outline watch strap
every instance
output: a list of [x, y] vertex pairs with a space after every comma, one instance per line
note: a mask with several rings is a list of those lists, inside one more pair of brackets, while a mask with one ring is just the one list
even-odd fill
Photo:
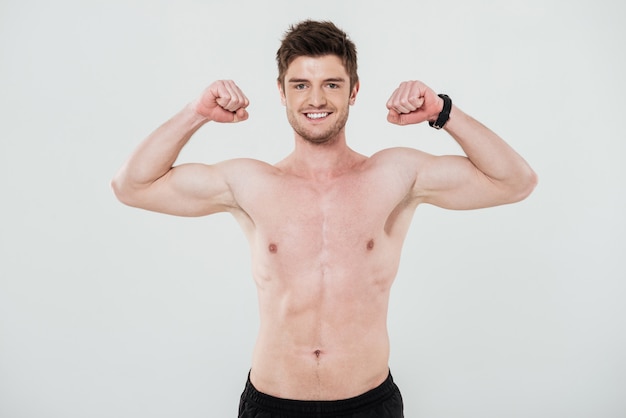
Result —
[[443, 128], [446, 123], [449, 119], [452, 105], [452, 101], [448, 95], [444, 94], [438, 94], [439, 97], [443, 99], [444, 103], [442, 111], [439, 114], [435, 122], [429, 121], [429, 125], [434, 128], [439, 130]]

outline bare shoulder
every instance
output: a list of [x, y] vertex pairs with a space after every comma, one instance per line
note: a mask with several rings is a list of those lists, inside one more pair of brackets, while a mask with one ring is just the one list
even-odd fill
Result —
[[265, 189], [275, 178], [281, 174], [281, 170], [269, 163], [259, 160], [248, 158], [235, 158], [237, 159], [226, 160], [214, 165], [221, 172], [225, 182], [233, 194], [236, 201], [245, 200], [245, 196], [250, 194], [256, 189], [261, 188]]
[[368, 164], [375, 170], [382, 170], [383, 173], [390, 174], [394, 173], [401, 176], [412, 183], [414, 182], [418, 173], [434, 156], [427, 153], [413, 148], [405, 147], [395, 147], [381, 150], [370, 157]]
[[237, 158], [235, 159], [225, 160], [215, 164], [213, 166], [221, 171], [227, 183], [232, 187], [241, 182], [248, 182], [256, 178], [278, 173], [278, 169], [270, 164], [259, 160], [248, 158]]
[[368, 176], [372, 182], [384, 184], [384, 188], [388, 191], [392, 191], [398, 195], [411, 195], [411, 192], [416, 182], [420, 168], [426, 164], [431, 155], [416, 149], [405, 147], [394, 147], [381, 150], [372, 155], [364, 164], [364, 168], [369, 171], [372, 175]]
[[257, 170], [261, 171], [270, 170], [275, 167], [270, 164], [260, 160], [249, 158], [235, 158], [233, 159], [225, 160], [217, 164], [225, 166], [235, 167], [241, 169], [253, 170]]
[[166, 175], [150, 188], [151, 192], [144, 198], [142, 204], [137, 206], [160, 212], [183, 216], [203, 216], [218, 212], [228, 211], [232, 212], [240, 209], [239, 196], [244, 192], [251, 179], [259, 179], [264, 178], [275, 169], [270, 165], [258, 160], [238, 158], [219, 162], [213, 164], [191, 163], [182, 164], [173, 168]]
[[406, 147], [393, 147], [379, 151], [371, 156], [370, 160], [373, 164], [382, 165], [391, 165], [397, 168], [402, 168], [406, 165], [413, 167], [417, 164], [430, 158], [432, 155], [417, 149]]

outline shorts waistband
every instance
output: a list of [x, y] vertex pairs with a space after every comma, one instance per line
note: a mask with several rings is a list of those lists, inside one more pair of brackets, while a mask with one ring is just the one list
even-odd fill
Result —
[[286, 399], [276, 397], [259, 392], [251, 383], [249, 374], [244, 391], [241, 396], [242, 400], [253, 403], [260, 407], [273, 413], [286, 414], [299, 414], [296, 416], [309, 417], [322, 417], [326, 415], [335, 415], [345, 413], [353, 413], [361, 409], [366, 409], [372, 406], [383, 402], [392, 397], [399, 390], [395, 384], [390, 373], [387, 379], [379, 386], [361, 395], [355, 397], [342, 400], [330, 401], [306, 401]]

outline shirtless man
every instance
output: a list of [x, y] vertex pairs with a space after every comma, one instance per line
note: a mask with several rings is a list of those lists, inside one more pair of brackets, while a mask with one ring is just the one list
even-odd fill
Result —
[[253, 356], [251, 371], [241, 400], [239, 417], [333, 417], [356, 412], [350, 416], [403, 417], [402, 400], [388, 369], [389, 343], [386, 323], [390, 290], [397, 271], [403, 242], [417, 205], [426, 203], [450, 209], [475, 209], [516, 202], [528, 196], [536, 184], [536, 175], [523, 159], [497, 135], [419, 81], [402, 82], [387, 103], [389, 123], [404, 125], [428, 122], [447, 131], [461, 146], [466, 156], [435, 156], [410, 148], [387, 148], [367, 158], [347, 147], [344, 127], [359, 90], [355, 45], [333, 23], [308, 21], [290, 27], [277, 54], [279, 92], [295, 137], [294, 152], [275, 165], [249, 159], [235, 159], [211, 165], [185, 164], [173, 167], [181, 149], [201, 126], [208, 122], [232, 123], [247, 120], [248, 99], [233, 81], [217, 81], [141, 143], [111, 183], [118, 199], [128, 205], [173, 215], [200, 216], [229, 211], [240, 224], [250, 244], [253, 272], [259, 296], [260, 329]]

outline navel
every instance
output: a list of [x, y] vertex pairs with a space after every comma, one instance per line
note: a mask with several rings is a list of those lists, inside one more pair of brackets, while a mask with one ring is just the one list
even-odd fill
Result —
[[277, 253], [278, 249], [276, 244], [272, 243], [270, 243], [268, 247], [270, 253]]
[[372, 239], [370, 239], [367, 244], [367, 250], [372, 250], [374, 247], [374, 240]]

